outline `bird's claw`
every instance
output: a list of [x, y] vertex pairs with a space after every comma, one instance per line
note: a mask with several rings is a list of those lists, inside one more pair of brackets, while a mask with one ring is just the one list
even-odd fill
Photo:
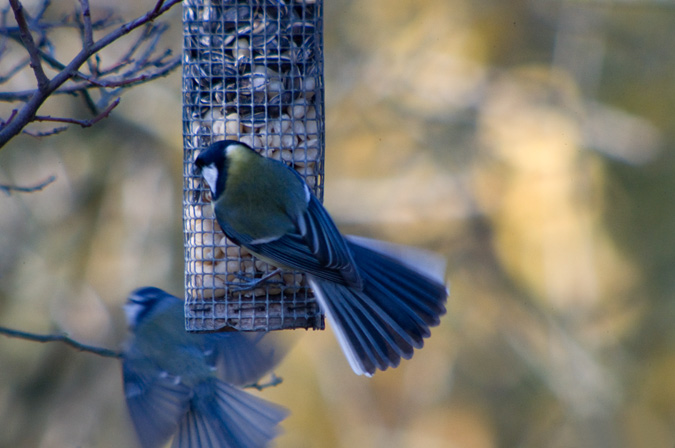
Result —
[[269, 279], [282, 272], [278, 268], [270, 272], [259, 278], [252, 278], [239, 274], [234, 275], [243, 282], [228, 282], [227, 285], [230, 289], [231, 292], [239, 292], [248, 291], [256, 288], [264, 284], [281, 284], [284, 282], [281, 280], [270, 281]]

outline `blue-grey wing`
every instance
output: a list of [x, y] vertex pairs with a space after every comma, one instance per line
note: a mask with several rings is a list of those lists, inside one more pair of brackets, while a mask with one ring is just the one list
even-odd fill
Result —
[[279, 336], [269, 333], [256, 333], [224, 332], [205, 335], [209, 345], [209, 364], [217, 369], [217, 376], [225, 382], [238, 386], [244, 386], [254, 384], [273, 369], [281, 360], [289, 348], [279, 340]]
[[122, 366], [124, 391], [129, 413], [140, 443], [143, 448], [158, 448], [164, 446], [177, 429], [179, 422], [187, 411], [192, 390], [173, 377], [156, 375], [156, 371], [145, 372], [141, 365], [132, 360], [124, 360]]
[[172, 448], [260, 448], [265, 446], [279, 434], [278, 424], [288, 415], [288, 410], [243, 391], [223, 382], [215, 380], [200, 384], [195, 390], [195, 397], [191, 400], [189, 410], [179, 427], [177, 435], [172, 443]]

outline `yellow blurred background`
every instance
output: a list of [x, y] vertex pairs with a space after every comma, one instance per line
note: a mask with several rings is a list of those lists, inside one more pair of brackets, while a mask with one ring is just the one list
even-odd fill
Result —
[[[657, 1], [335, 0], [325, 3], [326, 161], [325, 203], [343, 231], [423, 247], [442, 253], [448, 260], [447, 278], [451, 286], [448, 312], [423, 349], [396, 369], [365, 378], [353, 375], [331, 332], [295, 332], [295, 347], [277, 371], [285, 383], [260, 395], [288, 407], [292, 412], [274, 445], [285, 448], [675, 447], [675, 157], [671, 147], [675, 141], [675, 52], [672, 45], [675, 9]], [[109, 118], [89, 129], [76, 129], [48, 138], [17, 137], [0, 151], [0, 182], [30, 186], [54, 174], [58, 180], [40, 193], [0, 195], [0, 325], [38, 333], [64, 331], [79, 341], [117, 349], [127, 333], [120, 306], [134, 287], [153, 284], [181, 296], [183, 281], [181, 201], [182, 181], [181, 74], [176, 74], [132, 89]], [[0, 337], [0, 447], [135, 447], [123, 397], [119, 363], [56, 344], [41, 344]], [[43, 112], [85, 116], [87, 112], [75, 97], [50, 101]], [[163, 17], [173, 26], [164, 44], [181, 51], [180, 7]], [[151, 2], [123, 1], [115, 6], [125, 18], [144, 11]], [[63, 55], [77, 51], [64, 36]]]

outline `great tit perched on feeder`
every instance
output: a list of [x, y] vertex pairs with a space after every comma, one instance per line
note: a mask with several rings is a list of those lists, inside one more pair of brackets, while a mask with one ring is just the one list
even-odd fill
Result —
[[185, 332], [184, 325], [183, 301], [157, 288], [147, 287], [133, 291], [124, 307], [131, 332], [122, 356], [123, 383], [128, 409], [142, 448], [161, 448], [174, 435], [173, 448], [238, 448], [242, 447], [257, 448], [264, 446], [277, 435], [279, 422], [288, 415], [285, 409], [245, 392], [238, 387], [255, 383], [279, 361], [281, 355], [275, 346], [261, 334], [221, 333], [196, 334]]
[[370, 376], [376, 371], [398, 366], [401, 358], [410, 359], [415, 349], [423, 348], [424, 338], [430, 337], [430, 327], [438, 325], [445, 309], [448, 292], [443, 282], [445, 260], [428, 252], [368, 239], [342, 236], [330, 216], [299, 174], [281, 162], [263, 157], [241, 142], [225, 140], [214, 143], [202, 150], [195, 161], [196, 173], [201, 173], [212, 193], [212, 204], [217, 221], [228, 238], [262, 259], [278, 267], [290, 268], [305, 273], [322, 310], [328, 317], [343, 351], [355, 373]]

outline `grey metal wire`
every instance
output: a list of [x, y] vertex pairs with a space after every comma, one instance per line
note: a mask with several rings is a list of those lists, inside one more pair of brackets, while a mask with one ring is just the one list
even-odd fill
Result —
[[323, 197], [324, 137], [322, 0], [184, 0], [183, 5], [184, 43], [183, 52], [184, 220], [186, 323], [187, 331], [214, 331], [227, 326], [238, 330], [272, 330], [296, 328], [324, 329], [323, 318], [303, 275], [288, 270], [249, 290], [242, 289], [241, 283], [262, 277], [275, 270], [225, 238], [214, 218], [210, 203], [210, 193], [200, 178], [193, 173], [193, 163], [200, 149], [212, 142], [227, 139], [243, 141], [266, 156], [281, 160], [298, 170], [319, 198]]

